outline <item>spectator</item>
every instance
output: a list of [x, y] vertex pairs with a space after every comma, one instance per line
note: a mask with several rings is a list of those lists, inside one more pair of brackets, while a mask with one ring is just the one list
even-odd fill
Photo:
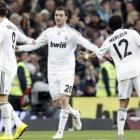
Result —
[[24, 11], [22, 15], [21, 23], [21, 27], [25, 34], [27, 34], [28, 29], [30, 28], [31, 22], [30, 15], [31, 5], [29, 4], [24, 6]]
[[96, 94], [95, 85], [91, 83], [87, 84], [86, 85], [85, 91], [83, 96], [88, 97], [95, 97]]
[[21, 60], [24, 62], [28, 69], [31, 75], [35, 74], [35, 73], [37, 70], [35, 66], [31, 63], [29, 63], [30, 59], [29, 53], [27, 52], [23, 52], [21, 56]]
[[140, 34], [140, 19], [139, 19], [135, 21], [134, 25], [134, 29]]
[[112, 65], [114, 64], [112, 64], [104, 58], [105, 59], [101, 60], [101, 65], [99, 75], [99, 80], [97, 86], [96, 97], [105, 97], [116, 96], [116, 74], [115, 67]]
[[47, 11], [48, 10], [50, 14], [49, 19], [54, 21], [54, 14], [56, 6], [54, 0], [50, 0], [46, 1], [46, 5], [45, 3], [46, 7]]
[[9, 15], [9, 16], [14, 13], [18, 13], [19, 9], [18, 4], [16, 1], [11, 1], [8, 6], [8, 10], [10, 14]]
[[37, 31], [40, 35], [41, 33], [44, 29], [43, 26], [42, 22], [43, 24], [43, 18], [41, 14], [39, 13], [38, 12], [35, 16], [35, 18], [34, 22], [33, 27], [36, 31], [36, 33]]
[[79, 17], [75, 14], [72, 14], [70, 19], [69, 20], [69, 27], [70, 25], [73, 29], [74, 28], [80, 32], [83, 33], [85, 26], [85, 24], [81, 21], [79, 21]]
[[20, 24], [21, 18], [19, 14], [15, 13], [13, 13], [10, 17], [10, 21], [17, 26], [19, 30], [23, 33], [23, 29], [22, 31]]
[[49, 19], [49, 14], [48, 10], [44, 9], [40, 12], [41, 14], [43, 19], [42, 24], [43, 29], [45, 30], [47, 27], [47, 23]]
[[83, 85], [80, 79], [80, 76], [79, 75], [75, 75], [75, 78], [73, 87], [72, 96], [82, 96], [84, 94], [83, 90], [84, 92], [84, 88], [85, 86], [83, 82]]
[[47, 23], [47, 27], [50, 28], [48, 27], [53, 27], [54, 25], [54, 21], [53, 20], [49, 20]]
[[32, 85], [30, 74], [26, 66], [22, 60], [21, 62], [21, 55], [22, 55], [21, 53], [17, 53], [16, 55], [18, 68], [16, 77], [14, 79], [12, 83], [11, 91], [10, 92], [10, 96], [9, 100], [11, 104], [12, 104], [14, 109], [19, 111], [21, 110], [25, 110], [29, 109], [29, 105], [30, 101], [29, 96], [31, 92], [31, 83]]
[[94, 11], [95, 10], [94, 7], [93, 3], [90, 1], [87, 2], [83, 5], [84, 7], [85, 14], [88, 15]]
[[111, 8], [111, 4], [109, 0], [103, 0], [101, 3], [101, 9], [98, 9], [97, 11], [101, 19], [107, 22], [108, 22], [108, 21], [112, 14]]
[[121, 0], [114, 0], [114, 2], [112, 4], [112, 11], [114, 14], [119, 11], [120, 13], [122, 9], [122, 4]]
[[92, 28], [94, 29], [92, 30], [99, 32], [100, 29], [104, 27], [101, 26], [106, 26], [106, 22], [102, 20], [101, 19], [99, 15], [96, 11], [92, 11], [92, 13], [90, 15], [90, 22], [86, 25], [89, 26]]
[[[126, 24], [127, 25], [127, 21], [128, 21], [128, 16], [131, 12], [135, 11], [135, 7], [134, 4], [132, 2], [128, 2], [126, 3], [126, 10], [124, 11], [123, 18]], [[127, 26], [128, 27], [128, 26]]]
[[93, 65], [90, 61], [86, 61], [85, 67], [86, 65], [85, 72], [85, 78], [87, 82], [89, 81], [93, 81], [91, 82], [95, 84], [98, 77], [98, 74], [95, 70]]
[[72, 14], [74, 14], [78, 16], [80, 13], [80, 8], [75, 6], [74, 0], [67, 0], [66, 3], [66, 5], [65, 5], [69, 12], [69, 14], [70, 18]]
[[36, 67], [36, 71], [39, 72], [40, 71], [40, 67], [38, 63], [38, 61], [39, 59], [37, 54], [30, 54], [30, 63], [34, 65]]
[[35, 29], [34, 28], [30, 28], [29, 30], [28, 28], [27, 35], [31, 38], [33, 38], [33, 36], [35, 33]]
[[36, 116], [38, 118], [43, 118], [43, 116], [47, 117], [51, 117], [55, 116], [55, 115], [57, 108], [52, 106], [52, 102], [49, 92], [49, 87], [47, 83], [45, 83], [45, 75], [43, 73], [37, 72], [34, 76], [34, 84], [32, 89], [31, 104], [32, 102], [31, 114], [31, 118]]
[[138, 21], [138, 12], [137, 11], [133, 11], [129, 13], [127, 17], [127, 26], [129, 27], [133, 26], [134, 23], [137, 19]]

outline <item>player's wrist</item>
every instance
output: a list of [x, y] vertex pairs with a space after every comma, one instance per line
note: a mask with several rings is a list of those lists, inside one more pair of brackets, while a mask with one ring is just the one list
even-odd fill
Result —
[[85, 54], [85, 59], [89, 60], [87, 59], [89, 59], [89, 54]]

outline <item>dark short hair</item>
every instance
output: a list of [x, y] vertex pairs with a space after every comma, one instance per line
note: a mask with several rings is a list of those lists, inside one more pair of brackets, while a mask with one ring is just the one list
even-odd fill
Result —
[[135, 9], [135, 6], [133, 2], [129, 1], [128, 3], [127, 1], [127, 4], [131, 4]]
[[66, 7], [62, 6], [59, 7], [55, 9], [57, 10], [54, 11], [61, 10], [59, 11], [64, 11], [66, 17], [67, 15], [68, 17], [68, 11]]
[[107, 3], [111, 1], [108, 0], [102, 0], [101, 2], [101, 6], [102, 6]]
[[117, 15], [112, 16], [109, 20], [109, 24], [108, 22], [109, 28], [113, 31], [114, 31], [118, 29], [122, 28], [123, 21], [121, 17]]
[[1, 1], [0, 2], [0, 15], [1, 17], [5, 17], [7, 14], [7, 8], [5, 3]]

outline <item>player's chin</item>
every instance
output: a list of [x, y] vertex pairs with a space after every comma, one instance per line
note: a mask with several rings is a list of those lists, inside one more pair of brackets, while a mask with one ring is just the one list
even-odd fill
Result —
[[55, 23], [58, 25], [56, 26], [62, 26], [62, 23], [60, 22]]

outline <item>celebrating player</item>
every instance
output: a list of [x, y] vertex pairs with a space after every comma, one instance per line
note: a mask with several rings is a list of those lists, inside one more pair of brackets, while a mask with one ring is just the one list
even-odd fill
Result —
[[34, 50], [46, 44], [48, 44], [49, 53], [48, 56], [48, 77], [50, 93], [53, 100], [57, 107], [60, 108], [60, 116], [59, 125], [57, 133], [52, 137], [55, 138], [61, 138], [63, 137], [63, 133], [69, 114], [70, 114], [74, 117], [75, 123], [75, 127], [77, 130], [81, 130], [82, 126], [82, 124], [80, 120], [80, 114], [78, 110], [74, 110], [69, 104], [69, 100], [73, 86], [75, 71], [75, 57], [74, 52], [77, 46], [77, 44], [80, 44], [90, 51], [95, 52], [98, 50], [97, 46], [93, 44], [81, 36], [81, 34], [74, 29], [66, 25], [66, 23], [68, 16], [68, 11], [65, 7], [61, 6], [56, 9], [55, 14], [55, 18], [56, 26], [46, 29], [40, 36], [36, 41], [36, 45], [23, 45], [16, 48], [20, 51], [29, 51]]
[[[29, 43], [35, 43], [34, 40], [28, 38], [24, 35], [20, 33], [17, 27], [6, 18], [7, 13], [8, 11], [4, 2], [0, 2], [0, 105], [1, 115], [2, 117], [5, 130], [5, 134], [4, 135], [0, 137], [0, 139], [16, 139], [20, 137], [20, 135], [24, 132], [27, 127], [27, 125], [22, 122], [18, 117], [10, 103], [8, 101], [8, 97], [12, 83], [13, 79], [15, 76], [17, 72], [17, 64], [15, 54], [15, 47], [17, 40], [18, 42]], [[11, 129], [11, 119], [12, 117], [17, 127], [16, 132], [14, 136], [14, 138], [13, 137]]]
[[123, 29], [123, 22], [121, 17], [116, 15], [116, 16], [111, 17], [109, 20], [109, 26], [113, 33], [110, 37], [107, 38], [101, 47], [97, 52], [90, 54], [83, 53], [78, 59], [81, 60], [98, 57], [100, 59], [102, 59], [103, 55], [109, 50], [112, 58], [113, 58], [115, 65], [117, 73], [118, 85], [118, 96], [120, 104], [120, 107], [118, 111], [117, 121], [118, 125], [118, 138], [123, 138], [124, 136], [124, 126], [127, 116], [127, 111], [126, 109], [128, 105], [129, 101], [129, 99], [131, 96], [133, 86], [134, 86], [136, 91], [137, 91], [138, 97], [140, 97], [140, 36], [137, 32], [133, 30]]

